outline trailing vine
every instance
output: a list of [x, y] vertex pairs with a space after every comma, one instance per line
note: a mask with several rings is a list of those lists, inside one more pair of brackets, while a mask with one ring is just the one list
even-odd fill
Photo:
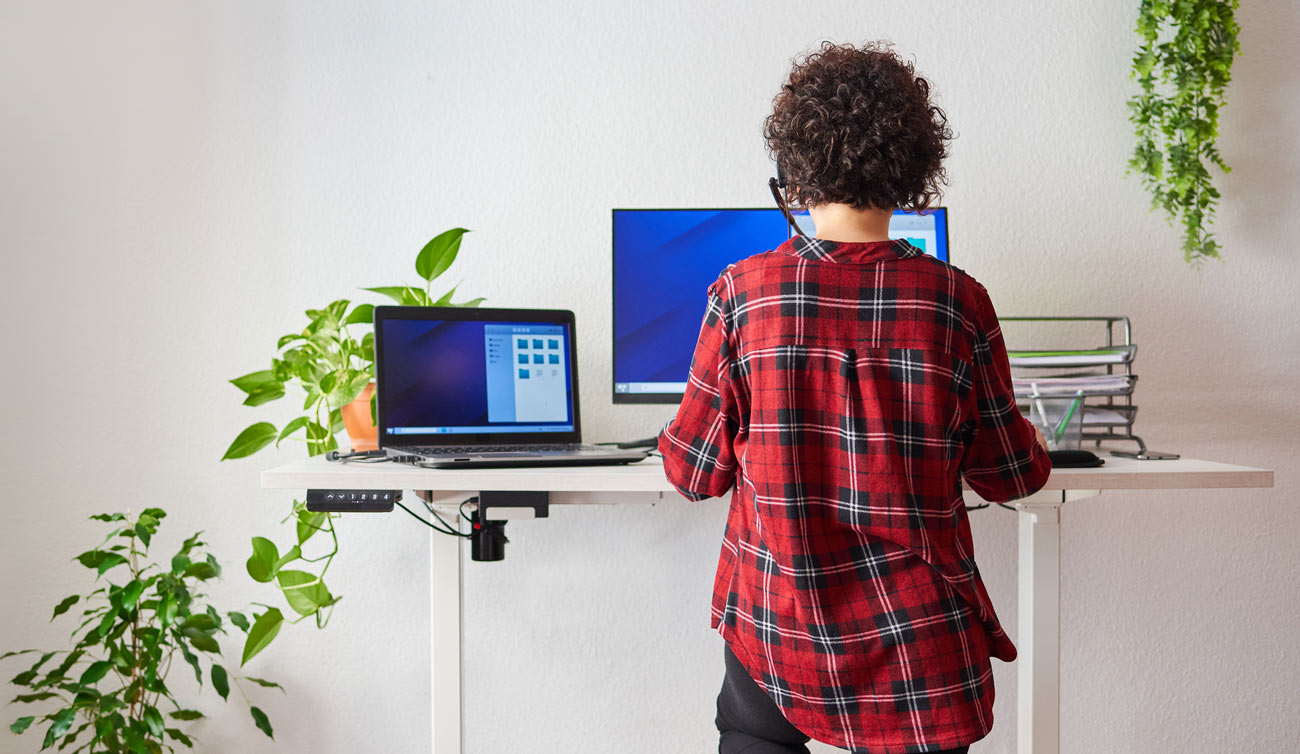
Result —
[[1220, 256], [1221, 247], [1210, 229], [1220, 195], [1212, 182], [1207, 162], [1228, 173], [1230, 169], [1217, 150], [1218, 124], [1233, 61], [1240, 48], [1237, 38], [1239, 27], [1234, 18], [1239, 0], [1141, 0], [1136, 30], [1143, 42], [1132, 62], [1132, 76], [1143, 90], [1127, 102], [1138, 140], [1128, 170], [1136, 172], [1152, 195], [1152, 209], [1161, 208], [1172, 222], [1179, 221], [1183, 229], [1183, 249], [1185, 261], [1194, 264]]

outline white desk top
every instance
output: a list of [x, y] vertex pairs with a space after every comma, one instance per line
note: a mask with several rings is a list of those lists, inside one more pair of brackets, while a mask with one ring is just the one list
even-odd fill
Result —
[[[477, 492], [481, 490], [579, 492], [676, 492], [663, 475], [661, 463], [656, 457], [628, 466], [558, 467], [526, 469], [441, 470], [416, 468], [398, 463], [354, 464], [330, 463], [319, 457], [262, 471], [262, 488], [293, 489], [392, 489], [449, 492]], [[1143, 461], [1106, 456], [1104, 467], [1054, 470], [1043, 490], [1185, 489], [1273, 487], [1274, 471], [1193, 459]]]

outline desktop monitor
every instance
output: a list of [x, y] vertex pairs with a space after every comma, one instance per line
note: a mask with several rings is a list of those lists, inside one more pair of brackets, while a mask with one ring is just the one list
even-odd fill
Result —
[[[727, 265], [779, 246], [787, 237], [787, 222], [779, 209], [613, 209], [613, 403], [650, 403], [677, 404], [682, 398], [705, 307], [706, 290]], [[946, 208], [934, 208], [921, 214], [896, 211], [891, 221], [890, 238], [902, 238], [942, 261], [949, 261]], [[803, 233], [813, 235], [816, 231], [807, 213], [795, 213]]]

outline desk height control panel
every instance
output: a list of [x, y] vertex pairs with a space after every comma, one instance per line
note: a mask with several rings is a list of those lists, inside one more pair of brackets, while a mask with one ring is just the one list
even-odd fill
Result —
[[396, 502], [401, 500], [402, 494], [400, 490], [362, 490], [340, 489], [308, 489], [306, 499], [306, 506], [309, 511], [338, 513], [353, 512], [391, 512]]

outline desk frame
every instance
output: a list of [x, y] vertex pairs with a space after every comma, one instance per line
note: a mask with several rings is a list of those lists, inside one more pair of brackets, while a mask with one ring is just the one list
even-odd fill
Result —
[[[1102, 469], [1056, 469], [1043, 490], [1013, 503], [1019, 520], [1018, 567], [1018, 754], [1059, 754], [1060, 596], [1060, 509], [1065, 503], [1097, 496], [1109, 489], [1272, 488], [1273, 471], [1197, 460], [1151, 461], [1111, 458]], [[652, 504], [675, 494], [653, 461], [632, 467], [603, 467], [583, 469], [444, 471], [387, 466], [341, 466], [316, 459], [265, 471], [261, 482], [264, 488], [407, 489], [428, 491], [433, 504], [460, 521], [458, 503], [482, 489], [518, 491], [548, 489], [551, 505], [609, 504]], [[462, 539], [430, 532], [431, 707], [433, 754], [462, 754]], [[980, 502], [970, 491], [966, 491], [967, 503]]]

